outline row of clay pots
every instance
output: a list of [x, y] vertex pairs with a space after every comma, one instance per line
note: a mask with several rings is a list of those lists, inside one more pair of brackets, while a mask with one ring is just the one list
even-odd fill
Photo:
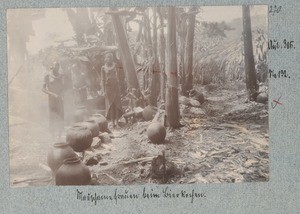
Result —
[[92, 115], [89, 119], [89, 114], [87, 110], [83, 107], [79, 107], [76, 112], [74, 118], [77, 122], [72, 127], [68, 129], [66, 137], [66, 143], [62, 142], [54, 144], [52, 149], [48, 151], [47, 160], [48, 164], [52, 171], [55, 178], [56, 185], [86, 185], [90, 184], [91, 180], [91, 174], [87, 166], [84, 165], [75, 152], [82, 152], [89, 148], [93, 141], [93, 137], [97, 137], [99, 135], [99, 131], [103, 131], [107, 130], [107, 126], [108, 124], [106, 118], [100, 114]]
[[93, 138], [99, 136], [99, 131], [103, 132], [107, 130], [108, 128], [108, 123], [106, 119], [103, 115], [99, 114], [94, 114], [90, 117], [88, 117], [89, 115], [88, 111], [84, 108], [83, 107], [79, 107], [76, 112], [74, 118], [76, 118], [77, 123], [76, 123], [67, 131], [66, 140], [69, 145], [77, 152], [82, 152], [90, 147], [93, 141]]

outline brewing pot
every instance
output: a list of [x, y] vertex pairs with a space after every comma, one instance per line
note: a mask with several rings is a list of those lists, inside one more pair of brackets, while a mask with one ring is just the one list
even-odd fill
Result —
[[74, 151], [78, 152], [82, 152], [90, 147], [92, 143], [93, 139], [92, 132], [86, 126], [80, 125], [79, 124], [71, 127], [67, 130], [66, 138], [66, 142], [71, 146]]
[[47, 156], [47, 161], [48, 165], [54, 173], [56, 172], [59, 167], [63, 164], [64, 159], [70, 158], [73, 157], [77, 157], [77, 156], [73, 149], [67, 143], [63, 142], [61, 142], [53, 144], [52, 148], [48, 151]]
[[77, 107], [74, 113], [74, 122], [83, 122], [85, 120], [89, 117], [89, 112], [86, 108], [85, 106], [77, 106]]
[[149, 125], [147, 129], [147, 135], [151, 142], [156, 144], [160, 144], [165, 142], [164, 141], [166, 136], [166, 130], [162, 123], [156, 122], [154, 122]]
[[145, 121], [149, 121], [153, 119], [157, 111], [155, 107], [150, 105], [149, 105], [145, 107], [142, 113], [143, 117]]
[[99, 134], [100, 129], [97, 122], [96, 121], [92, 119], [89, 119], [87, 120], [83, 122], [82, 121], [82, 125], [86, 126], [91, 132], [92, 133], [92, 137], [97, 137]]
[[106, 118], [101, 114], [93, 114], [90, 118], [90, 119], [95, 120], [98, 124], [99, 128], [101, 132], [106, 132], [108, 128], [108, 122]]
[[78, 157], [75, 157], [71, 158], [65, 159], [63, 165], [58, 169], [56, 174], [55, 181], [56, 185], [89, 185], [91, 182], [91, 175], [90, 171], [88, 167], [82, 163]]

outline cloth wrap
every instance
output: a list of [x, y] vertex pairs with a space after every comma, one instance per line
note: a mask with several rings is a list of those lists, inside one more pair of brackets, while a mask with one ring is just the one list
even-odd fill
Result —
[[102, 66], [101, 71], [102, 88], [106, 96], [105, 95], [106, 101], [106, 118], [110, 120], [113, 119], [119, 119], [122, 115], [123, 112], [121, 102], [120, 96], [119, 85], [117, 70], [115, 63], [111, 66], [107, 66], [107, 65]]

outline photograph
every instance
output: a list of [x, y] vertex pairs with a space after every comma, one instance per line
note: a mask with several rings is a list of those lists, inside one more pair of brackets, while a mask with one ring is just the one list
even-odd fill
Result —
[[193, 184], [269, 182], [269, 117], [268, 96], [269, 92], [268, 23], [269, 5], [191, 6], [179, 6], [44, 8], [23, 8], [7, 9], [8, 124], [9, 138], [9, 187], [68, 186], [97, 185], [102, 186], [160, 184]]

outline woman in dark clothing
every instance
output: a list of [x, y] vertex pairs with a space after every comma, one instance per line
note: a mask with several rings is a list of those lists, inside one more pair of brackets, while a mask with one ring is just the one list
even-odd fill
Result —
[[113, 123], [114, 128], [117, 124], [118, 120], [122, 115], [121, 99], [120, 98], [119, 83], [117, 70], [116, 65], [113, 61], [113, 54], [109, 53], [105, 55], [105, 65], [101, 67], [101, 71], [102, 89], [105, 95], [106, 101], [106, 118], [111, 120]]
[[47, 95], [48, 93], [49, 116], [49, 125], [50, 131], [53, 137], [57, 134], [57, 137], [60, 137], [60, 135], [64, 128], [64, 114], [63, 93], [63, 80], [62, 76], [59, 72], [59, 67], [60, 67], [58, 63], [55, 63], [53, 67], [51, 67], [51, 73], [45, 76], [44, 81], [43, 90]]

